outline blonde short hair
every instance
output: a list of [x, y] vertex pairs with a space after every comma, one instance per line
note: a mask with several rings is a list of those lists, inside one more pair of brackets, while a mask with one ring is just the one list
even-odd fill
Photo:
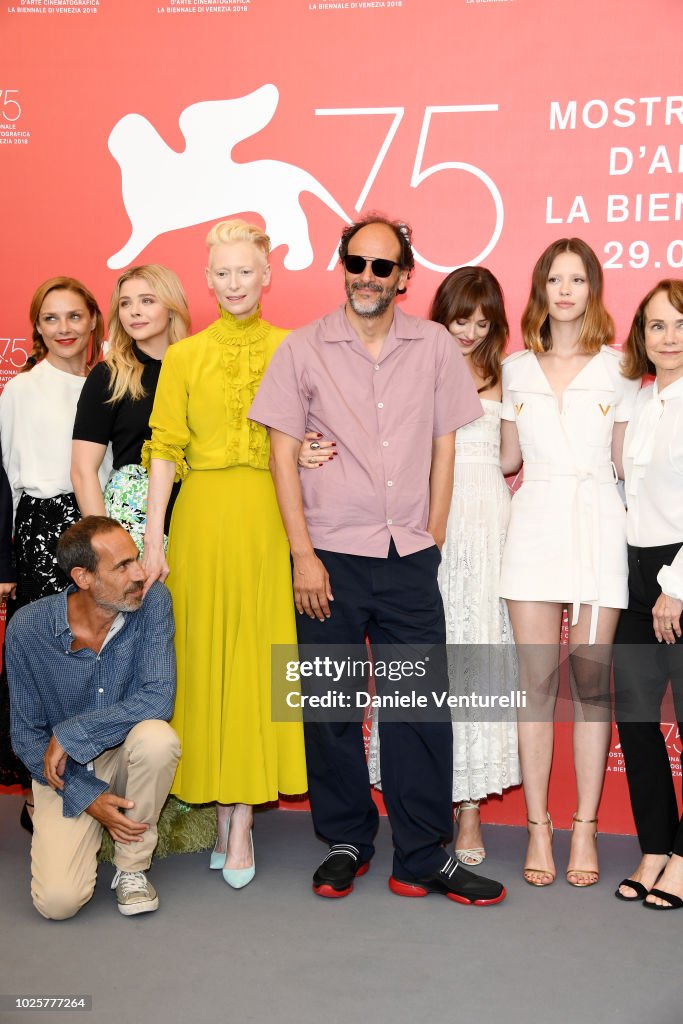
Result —
[[271, 249], [270, 237], [258, 226], [239, 219], [218, 222], [212, 227], [207, 236], [206, 243], [209, 248], [219, 244], [230, 244], [240, 242], [249, 242], [262, 252], [267, 263]]

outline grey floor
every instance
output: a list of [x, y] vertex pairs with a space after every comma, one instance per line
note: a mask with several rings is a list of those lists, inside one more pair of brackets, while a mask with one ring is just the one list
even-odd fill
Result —
[[[33, 910], [29, 896], [29, 836], [18, 826], [19, 799], [5, 796], [0, 799], [1, 994], [92, 994], [93, 1012], [0, 1013], [0, 1022], [42, 1020], [128, 1024], [147, 1022], [296, 1022], [300, 1024], [447, 1022], [482, 1024], [568, 1024], [575, 1021], [665, 1024], [681, 1024], [681, 912], [657, 913], [617, 901], [611, 893], [638, 860], [633, 838], [607, 836], [600, 839], [602, 877], [598, 886], [582, 891], [568, 887], [561, 873], [553, 886], [541, 891], [524, 884], [520, 873], [526, 834], [519, 828], [486, 826], [486, 873], [505, 882], [509, 898], [492, 908], [463, 907], [437, 896], [412, 901], [393, 896], [386, 887], [391, 863], [390, 834], [383, 820], [372, 870], [343, 901], [322, 900], [310, 892], [310, 876], [325, 849], [313, 835], [307, 813], [272, 811], [258, 815], [255, 833], [257, 876], [243, 892], [232, 891], [208, 866], [208, 854], [169, 858], [154, 864], [151, 876], [162, 900], [159, 912], [129, 919], [118, 914], [110, 887], [112, 867], [102, 865], [94, 898], [74, 920], [47, 923]], [[566, 868], [568, 833], [555, 833], [557, 868]]]

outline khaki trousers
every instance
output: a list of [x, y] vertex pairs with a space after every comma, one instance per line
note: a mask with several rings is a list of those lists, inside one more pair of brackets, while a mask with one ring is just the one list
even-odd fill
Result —
[[[97, 856], [102, 840], [102, 826], [85, 811], [75, 818], [64, 817], [62, 798], [47, 786], [33, 781], [35, 807], [33, 821], [34, 830], [31, 850], [32, 876], [31, 892], [34, 905], [44, 917], [57, 920], [72, 917], [92, 896], [96, 884]], [[115, 844], [114, 863], [122, 871], [147, 870], [157, 843], [157, 820], [170, 789], [180, 754], [180, 745], [175, 732], [166, 721], [146, 720], [133, 727], [122, 745], [105, 752], [94, 761], [95, 775], [109, 784], [109, 792], [133, 801], [135, 805], [128, 813], [135, 820], [150, 824], [140, 842]]]

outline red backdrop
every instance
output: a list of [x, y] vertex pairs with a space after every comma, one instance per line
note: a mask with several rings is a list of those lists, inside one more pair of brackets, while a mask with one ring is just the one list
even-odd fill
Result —
[[[25, 360], [28, 302], [37, 282], [59, 273], [83, 278], [105, 307], [119, 268], [134, 262], [159, 262], [175, 268], [186, 286], [196, 327], [213, 317], [212, 303], [204, 282], [204, 237], [211, 222], [238, 214], [262, 220], [277, 244], [264, 312], [275, 323], [296, 327], [335, 306], [342, 296], [339, 272], [329, 268], [344, 217], [377, 208], [411, 222], [420, 259], [404, 307], [423, 315], [444, 272], [465, 262], [485, 262], [503, 283], [512, 325], [516, 325], [526, 297], [531, 267], [545, 245], [565, 233], [582, 235], [604, 260], [608, 303], [622, 338], [638, 300], [661, 276], [680, 276], [683, 259], [680, 58], [680, 0], [575, 1], [570, 7], [546, 0], [245, 0], [233, 4], [210, 0], [2, 0], [1, 25], [0, 138], [3, 272], [0, 276], [0, 385]], [[600, 827], [631, 828], [618, 750], [612, 750]], [[569, 819], [575, 798], [562, 767], [571, 760], [563, 740], [557, 752], [552, 805], [559, 824]], [[521, 797], [513, 795], [488, 807], [496, 821], [520, 820]], [[511, 347], [520, 347], [515, 326]]]

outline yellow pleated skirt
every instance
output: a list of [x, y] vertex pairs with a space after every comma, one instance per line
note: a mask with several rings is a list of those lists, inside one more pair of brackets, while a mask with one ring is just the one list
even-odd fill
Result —
[[228, 469], [189, 472], [175, 504], [169, 536], [168, 561], [171, 570], [167, 581], [172, 597], [176, 627], [177, 695], [172, 723], [181, 741], [182, 754], [171, 791], [187, 803], [209, 802], [258, 804], [278, 799], [278, 793], [299, 794], [307, 790], [302, 724], [271, 721], [271, 643], [296, 643], [289, 550], [269, 471], [236, 466]]

